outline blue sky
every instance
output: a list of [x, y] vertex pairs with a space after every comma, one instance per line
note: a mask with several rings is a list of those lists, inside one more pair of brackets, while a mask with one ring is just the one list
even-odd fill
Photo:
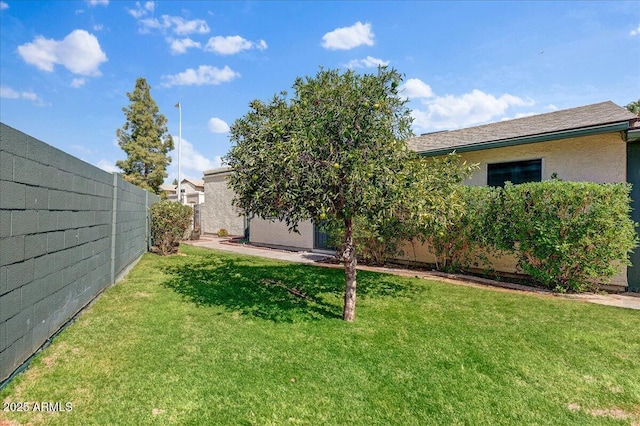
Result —
[[[409, 2], [362, 1], [352, 2], [262, 2], [148, 1], [134, 2], [107, 0], [75, 1], [22, 1], [0, 0], [0, 121], [111, 172], [116, 161], [126, 156], [117, 145], [116, 130], [124, 125], [124, 107], [138, 77], [145, 77], [152, 87], [151, 94], [169, 121], [169, 130], [177, 141], [179, 117], [175, 103], [182, 103], [182, 177], [201, 178], [203, 170], [219, 166], [221, 157], [229, 151], [228, 126], [248, 111], [248, 103], [255, 98], [265, 100], [281, 90], [289, 90], [297, 76], [314, 75], [320, 66], [374, 73], [378, 64], [388, 64], [405, 75], [404, 93], [410, 100], [416, 133], [458, 128], [610, 100], [622, 106], [640, 97], [640, 9], [637, 2], [504, 2]], [[177, 176], [177, 154], [173, 155], [168, 182]]]

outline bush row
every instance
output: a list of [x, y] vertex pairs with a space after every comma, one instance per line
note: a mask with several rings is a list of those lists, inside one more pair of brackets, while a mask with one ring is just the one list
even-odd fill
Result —
[[466, 270], [472, 267], [489, 267], [487, 255], [498, 257], [505, 254], [514, 254], [518, 261], [518, 268], [538, 283], [558, 291], [586, 291], [595, 283], [606, 283], [626, 265], [630, 265], [629, 254], [638, 243], [634, 222], [630, 218], [630, 185], [625, 183], [603, 184], [552, 180], [543, 182], [512, 185], [508, 182], [504, 188], [457, 185], [455, 197], [464, 207], [442, 211], [440, 217], [425, 224], [411, 219], [400, 221], [396, 219], [380, 224], [359, 222], [355, 235], [360, 238], [357, 251], [363, 262], [380, 263], [389, 258], [398, 257], [400, 243], [406, 239], [428, 244], [437, 259], [436, 268], [443, 270]]

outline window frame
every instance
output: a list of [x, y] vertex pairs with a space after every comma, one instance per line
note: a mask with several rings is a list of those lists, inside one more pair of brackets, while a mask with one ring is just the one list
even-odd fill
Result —
[[[493, 166], [501, 166], [505, 168], [509, 166], [513, 166], [529, 164], [539, 164], [539, 180], [525, 180], [516, 183], [512, 182], [515, 185], [523, 183], [534, 182], [540, 182], [543, 180], [544, 172], [544, 158], [533, 158], [529, 159], [506, 161], [497, 162], [491, 163], [487, 163], [486, 174], [486, 183], [488, 186], [503, 187], [506, 182], [511, 180], [505, 180], [500, 184], [491, 183], [491, 173], [497, 171], [492, 169]], [[502, 172], [504, 173], [504, 168]]]

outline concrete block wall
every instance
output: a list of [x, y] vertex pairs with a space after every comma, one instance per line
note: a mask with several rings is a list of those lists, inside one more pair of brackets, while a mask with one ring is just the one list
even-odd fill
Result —
[[204, 233], [216, 234], [220, 229], [226, 229], [230, 235], [242, 236], [245, 232], [245, 219], [240, 210], [232, 205], [232, 201], [234, 197], [234, 193], [227, 185], [227, 179], [230, 173], [230, 169], [225, 167], [204, 171], [205, 202], [202, 209], [201, 224], [201, 228]]
[[118, 175], [108, 173], [8, 126], [0, 122], [0, 381], [4, 380], [66, 322], [110, 284], [146, 251], [148, 246], [148, 206], [159, 198], [126, 182]]

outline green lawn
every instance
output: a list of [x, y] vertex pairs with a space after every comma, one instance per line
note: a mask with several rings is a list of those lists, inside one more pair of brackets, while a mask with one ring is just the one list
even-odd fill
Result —
[[[555, 298], [503, 292], [360, 271], [356, 323], [346, 323], [340, 320], [344, 271], [228, 254], [185, 246], [180, 249], [184, 255], [162, 258], [148, 253], [124, 280], [110, 290], [36, 358], [28, 370], [0, 392], [3, 402], [71, 402], [72, 412], [0, 413], [10, 426], [19, 423], [79, 425], [190, 424], [198, 425], [237, 424], [359, 424], [364, 425], [497, 424], [640, 424], [640, 312]], [[292, 294], [287, 288], [306, 294], [306, 299]]]

